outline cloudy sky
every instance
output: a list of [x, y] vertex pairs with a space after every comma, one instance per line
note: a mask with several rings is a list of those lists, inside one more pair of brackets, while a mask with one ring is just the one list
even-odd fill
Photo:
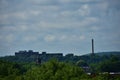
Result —
[[85, 54], [87, 53], [91, 53], [91, 38], [95, 38], [95, 52], [112, 51], [120, 51], [120, 0], [0, 0], [0, 56], [11, 55], [13, 55], [15, 51], [24, 50], [32, 50], [42, 52], [42, 51], [53, 52], [61, 52], [65, 54], [70, 53], [74, 53], [77, 55]]

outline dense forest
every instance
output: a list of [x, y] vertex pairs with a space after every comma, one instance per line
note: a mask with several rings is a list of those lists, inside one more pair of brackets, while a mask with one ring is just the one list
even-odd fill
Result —
[[[26, 56], [21, 57], [11, 56], [1, 57], [0, 60], [0, 80], [120, 80], [120, 55], [118, 54], [113, 55], [113, 54], [102, 55], [94, 54], [96, 55], [91, 55], [87, 54], [89, 55], [77, 56], [73, 56], [75, 57], [69, 56], [65, 56], [62, 58], [61, 59], [53, 58], [45, 62], [39, 63], [41, 64], [36, 64], [36, 62], [34, 60], [33, 56], [26, 57]], [[85, 67], [88, 69], [87, 71], [85, 68]]]

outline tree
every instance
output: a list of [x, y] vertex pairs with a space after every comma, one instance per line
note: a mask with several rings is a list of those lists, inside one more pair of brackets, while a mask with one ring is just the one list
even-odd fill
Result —
[[119, 68], [120, 64], [120, 63], [119, 59], [115, 56], [111, 56], [111, 58], [109, 60], [101, 62], [99, 65], [100, 65], [99, 68], [100, 71], [105, 72], [120, 72], [120, 66]]
[[81, 67], [88, 66], [88, 65], [84, 60], [80, 60], [76, 62], [76, 65]]
[[25, 80], [49, 80], [47, 79], [52, 80], [72, 80], [76, 79], [77, 80], [81, 79], [83, 75], [86, 76], [86, 75], [83, 70], [79, 67], [68, 64], [67, 63], [59, 62], [56, 60], [52, 60], [50, 61], [45, 63], [38, 67], [35, 67], [28, 71], [25, 76], [24, 75]]
[[[16, 78], [21, 77], [22, 73], [21, 72], [21, 68], [19, 67], [23, 67], [16, 63], [13, 63], [5, 61], [0, 60], [0, 80], [15, 80]], [[19, 78], [19, 79], [20, 79], [21, 78]]]

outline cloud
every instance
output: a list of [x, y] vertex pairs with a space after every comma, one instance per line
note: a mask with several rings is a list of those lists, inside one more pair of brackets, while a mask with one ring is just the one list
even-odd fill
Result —
[[38, 37], [36, 36], [24, 36], [23, 38], [23, 42], [28, 42], [26, 43], [31, 42], [29, 43], [34, 42], [38, 40]]
[[5, 39], [5, 40], [9, 43], [13, 42], [15, 38], [13, 34], [10, 34], [6, 36]]
[[109, 2], [108, 1], [105, 1], [98, 3], [94, 5], [95, 8], [99, 10], [100, 14], [101, 12], [103, 16], [108, 12], [109, 6]]
[[[2, 35], [0, 36], [0, 41], [2, 41], [0, 42], [1, 44], [5, 44], [6, 45], [6, 44], [10, 44], [13, 43], [15, 41], [15, 35], [14, 34]], [[1, 42], [2, 42], [2, 43]]]
[[32, 16], [37, 16], [43, 13], [41, 12], [43, 11], [37, 10], [30, 10], [28, 13]]
[[61, 35], [59, 38], [60, 41], [64, 41], [69, 38], [65, 35]]
[[80, 37], [80, 40], [84, 40], [85, 38], [84, 34], [83, 36], [82, 34]]
[[72, 2], [70, 3], [79, 2], [83, 3], [86, 2], [84, 3], [89, 2], [96, 2], [100, 0], [60, 0], [60, 2], [64, 3], [68, 3]]
[[93, 26], [92, 25], [91, 30], [96, 31], [100, 31], [102, 28], [99, 26]]
[[73, 28], [71, 27], [75, 28], [79, 27], [77, 28], [82, 27], [84, 27], [98, 22], [100, 20], [98, 18], [94, 17], [88, 17], [80, 21], [76, 21], [68, 20], [59, 21], [59, 20], [55, 22], [49, 22], [43, 21], [38, 24], [39, 28], [52, 28], [50, 29], [55, 28]]
[[81, 6], [79, 10], [78, 9], [78, 14], [82, 16], [85, 16], [90, 14], [90, 7], [86, 4], [82, 6]]
[[48, 35], [44, 37], [44, 40], [47, 42], [51, 42], [55, 40], [57, 38], [53, 35]]
[[0, 0], [0, 9], [6, 8], [7, 7], [9, 3], [5, 0]]
[[[2, 43], [1, 49], [3, 45], [3, 47], [6, 48], [5, 44], [9, 44], [8, 49], [10, 45], [12, 47], [11, 48], [15, 47], [15, 49], [12, 49], [12, 51], [15, 51], [16, 48], [18, 49], [24, 46], [25, 49], [34, 48], [41, 49], [41, 50], [47, 47], [48, 47], [48, 50], [52, 50], [59, 49], [55, 46], [58, 46], [64, 50], [61, 51], [69, 50], [74, 48], [78, 49], [78, 53], [82, 51], [82, 52], [87, 53], [83, 51], [85, 51], [89, 52], [89, 49], [85, 49], [87, 44], [87, 48], [88, 48], [89, 44], [88, 40], [92, 40], [90, 35], [93, 31], [95, 35], [95, 40], [97, 41], [97, 45], [103, 48], [105, 47], [100, 44], [106, 42], [106, 48], [110, 50], [109, 45], [114, 42], [119, 41], [119, 28], [120, 22], [119, 24], [120, 18], [117, 16], [120, 16], [120, 11], [119, 4], [120, 4], [119, 0], [114, 0], [116, 1], [110, 0], [58, 0], [60, 1], [52, 0], [22, 0], [18, 1], [12, 0], [13, 1], [5, 0], [0, 0], [0, 43]], [[53, 44], [53, 47], [47, 45], [50, 43]], [[44, 44], [43, 48], [40, 46]], [[63, 48], [63, 46], [64, 45], [67, 47]], [[111, 40], [111, 43], [107, 42]], [[113, 46], [117, 46], [114, 43]], [[81, 49], [80, 51], [79, 49], [80, 47]], [[2, 52], [6, 53], [5, 51]], [[32, 43], [34, 42], [35, 44]]]
[[12, 13], [7, 13], [0, 15], [1, 16], [2, 16], [0, 20], [0, 23], [3, 24], [9, 24], [14, 23], [15, 24], [19, 22], [20, 23], [19, 21], [24, 22], [20, 20], [25, 20], [29, 18], [28, 14], [25, 12], [10, 12]]
[[53, 42], [57, 41], [57, 43], [62, 43], [60, 42], [64, 43], [68, 43], [75, 42], [77, 41], [77, 42], [85, 40], [85, 36], [83, 35], [70, 35], [72, 34], [67, 35], [63, 34], [65, 35], [59, 34], [56, 34], [52, 35], [46, 35], [44, 38], [45, 41], [47, 42], [51, 42], [55, 41]]
[[55, 1], [56, 0], [27, 0], [29, 3], [29, 1], [33, 4], [48, 4]]
[[10, 32], [12, 33], [16, 32], [14, 33], [22, 32], [22, 33], [30, 29], [30, 26], [29, 25], [19, 24], [12, 25], [10, 24], [6, 24], [4, 25], [0, 28], [1, 30], [0, 31], [4, 31], [4, 33]]
[[61, 16], [68, 17], [70, 17], [75, 16], [73, 17], [77, 16], [82, 17], [80, 16], [84, 17], [82, 16], [86, 17], [90, 15], [90, 10], [91, 10], [89, 5], [87, 4], [85, 4], [81, 6], [76, 10], [72, 10], [68, 11], [69, 10], [61, 11], [60, 15], [61, 13]]

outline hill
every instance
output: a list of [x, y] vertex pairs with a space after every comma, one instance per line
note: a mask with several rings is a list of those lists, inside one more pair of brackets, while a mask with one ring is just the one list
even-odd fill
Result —
[[103, 52], [95, 53], [95, 55], [88, 54], [79, 56], [75, 56], [74, 54], [68, 54], [64, 56], [61, 54], [63, 53], [59, 54], [57, 53], [56, 55], [54, 52], [54, 54], [43, 52], [42, 53], [42, 54], [37, 53], [37, 55], [35, 51], [35, 54], [30, 51], [30, 53], [25, 51], [25, 54], [24, 52], [20, 53], [16, 53], [18, 54], [14, 56], [10, 56], [0, 57], [0, 59], [12, 62], [36, 62], [39, 57], [40, 61], [40, 62], [44, 63], [44, 62], [48, 61], [53, 58], [55, 58], [59, 60], [59, 61], [66, 62], [75, 63], [80, 60], [84, 60], [85, 62], [89, 64], [92, 63], [96, 63], [109, 59], [113, 56], [116, 56], [119, 60], [120, 58], [120, 52]]
[[98, 52], [97, 55], [101, 56], [105, 55], [109, 56], [112, 55], [116, 55], [120, 56], [120, 52], [118, 51], [113, 51], [111, 52]]

